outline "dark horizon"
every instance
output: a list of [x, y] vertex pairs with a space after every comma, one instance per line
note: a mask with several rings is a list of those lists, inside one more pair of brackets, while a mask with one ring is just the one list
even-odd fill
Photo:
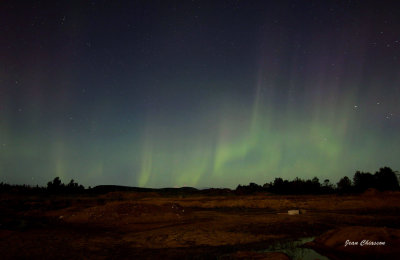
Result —
[[292, 195], [343, 194], [357, 194], [365, 192], [368, 194], [375, 193], [379, 191], [399, 191], [400, 173], [391, 169], [390, 167], [382, 167], [373, 174], [368, 172], [357, 171], [352, 178], [344, 176], [336, 183], [328, 179], [320, 180], [316, 177], [309, 179], [297, 177], [291, 180], [284, 179], [277, 177], [272, 181], [263, 184], [259, 184], [252, 182], [247, 185], [238, 184], [235, 189], [224, 187], [206, 187], [196, 188], [188, 186], [176, 187], [161, 187], [157, 188], [149, 187], [142, 187], [123, 185], [116, 185], [108, 184], [85, 187], [72, 179], [68, 182], [63, 182], [59, 176], [48, 182], [46, 186], [12, 185], [0, 182], [0, 193], [5, 193], [48, 194], [103, 194], [111, 192], [154, 192], [166, 195], [188, 195], [192, 194], [215, 195], [228, 195], [232, 194], [239, 195], [247, 195], [257, 193], [268, 193]]

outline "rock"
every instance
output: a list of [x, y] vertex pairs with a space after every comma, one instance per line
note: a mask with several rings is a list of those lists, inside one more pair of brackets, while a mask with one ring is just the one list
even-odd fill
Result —
[[328, 231], [317, 238], [313, 241], [306, 244], [306, 246], [325, 253], [333, 259], [337, 259], [343, 256], [362, 257], [369, 257], [378, 259], [391, 259], [392, 257], [396, 258], [400, 253], [400, 230], [398, 229], [379, 227], [350, 226]]

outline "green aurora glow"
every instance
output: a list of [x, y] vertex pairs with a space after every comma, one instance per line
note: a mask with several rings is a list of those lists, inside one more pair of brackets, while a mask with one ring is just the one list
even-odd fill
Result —
[[[400, 170], [400, 107], [400, 48], [398, 34], [400, 16], [389, 13], [396, 8], [382, 7], [381, 13], [363, 10], [338, 8], [338, 16], [329, 16], [330, 4], [321, 2], [318, 10], [310, 9], [307, 3], [288, 11], [278, 5], [254, 7], [245, 3], [238, 9], [228, 9], [233, 13], [213, 13], [210, 8], [181, 10], [176, 16], [156, 12], [151, 6], [128, 8], [114, 15], [106, 8], [83, 6], [65, 14], [62, 9], [51, 14], [42, 14], [39, 8], [28, 13], [12, 11], [6, 18], [14, 32], [20, 30], [27, 40], [21, 41], [11, 34], [4, 35], [4, 42], [12, 49], [2, 50], [2, 69], [0, 73], [0, 181], [43, 185], [57, 175], [65, 182], [72, 178], [85, 185], [112, 184], [147, 187], [230, 187], [251, 182], [263, 184], [279, 177], [291, 179], [319, 177], [321, 181], [327, 178], [335, 182], [344, 175], [351, 176], [356, 170], [373, 171], [385, 165]], [[23, 25], [30, 24], [35, 15], [57, 23], [43, 23], [41, 28], [34, 27], [26, 29]], [[132, 19], [132, 9], [148, 14], [148, 19]], [[184, 16], [188, 12], [201, 12], [189, 17]], [[385, 19], [393, 26], [383, 28]], [[64, 16], [66, 20], [60, 25], [57, 21]], [[35, 35], [46, 35], [44, 40]]]

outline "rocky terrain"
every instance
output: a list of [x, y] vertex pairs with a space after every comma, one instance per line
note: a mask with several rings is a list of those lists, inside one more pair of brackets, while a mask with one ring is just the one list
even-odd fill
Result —
[[[396, 192], [371, 192], [360, 195], [282, 196], [262, 193], [254, 195], [212, 194], [163, 195], [156, 192], [132, 192], [126, 191], [95, 195], [30, 195], [0, 194], [0, 254], [3, 259], [23, 258], [60, 259], [86, 258], [91, 259], [152, 259], [159, 257], [170, 259], [178, 258], [199, 259], [288, 259], [297, 257], [283, 252], [265, 252], [271, 245], [307, 237], [316, 238], [306, 246], [331, 259], [338, 259], [359, 257], [381, 258], [389, 258], [399, 253], [400, 221], [400, 194]], [[345, 246], [346, 241], [383, 240], [387, 244], [383, 246]], [[300, 215], [288, 215], [287, 211], [300, 208]]]

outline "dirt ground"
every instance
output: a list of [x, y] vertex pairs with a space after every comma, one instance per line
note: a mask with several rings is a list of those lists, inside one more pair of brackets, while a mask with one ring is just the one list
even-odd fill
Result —
[[[28, 196], [0, 194], [0, 254], [2, 259], [27, 258], [56, 259], [153, 259], [157, 258], [172, 259], [235, 259], [239, 258], [268, 259], [289, 259], [284, 255], [273, 255], [260, 252], [276, 242], [305, 237], [322, 237], [321, 241], [328, 241], [325, 233], [350, 227], [365, 228], [375, 227], [372, 232], [380, 233], [382, 228], [389, 228], [392, 235], [381, 239], [390, 239], [399, 235], [400, 225], [400, 194], [395, 192], [366, 194], [354, 196], [333, 195], [315, 196], [282, 196], [267, 194], [260, 194], [248, 196], [228, 195], [189, 195], [163, 196], [153, 192], [114, 192], [101, 195], [63, 196]], [[336, 248], [329, 249], [313, 244], [320, 253], [328, 250], [330, 258], [335, 258], [335, 251], [350, 238], [336, 236]], [[367, 256], [374, 257], [386, 252], [388, 256], [400, 246], [388, 240], [385, 249]], [[354, 247], [349, 258], [357, 256], [359, 250], [361, 256], [365, 255], [364, 249]], [[296, 215], [285, 214], [291, 209], [301, 209], [304, 214]], [[340, 258], [346, 258], [346, 252], [340, 252]]]

